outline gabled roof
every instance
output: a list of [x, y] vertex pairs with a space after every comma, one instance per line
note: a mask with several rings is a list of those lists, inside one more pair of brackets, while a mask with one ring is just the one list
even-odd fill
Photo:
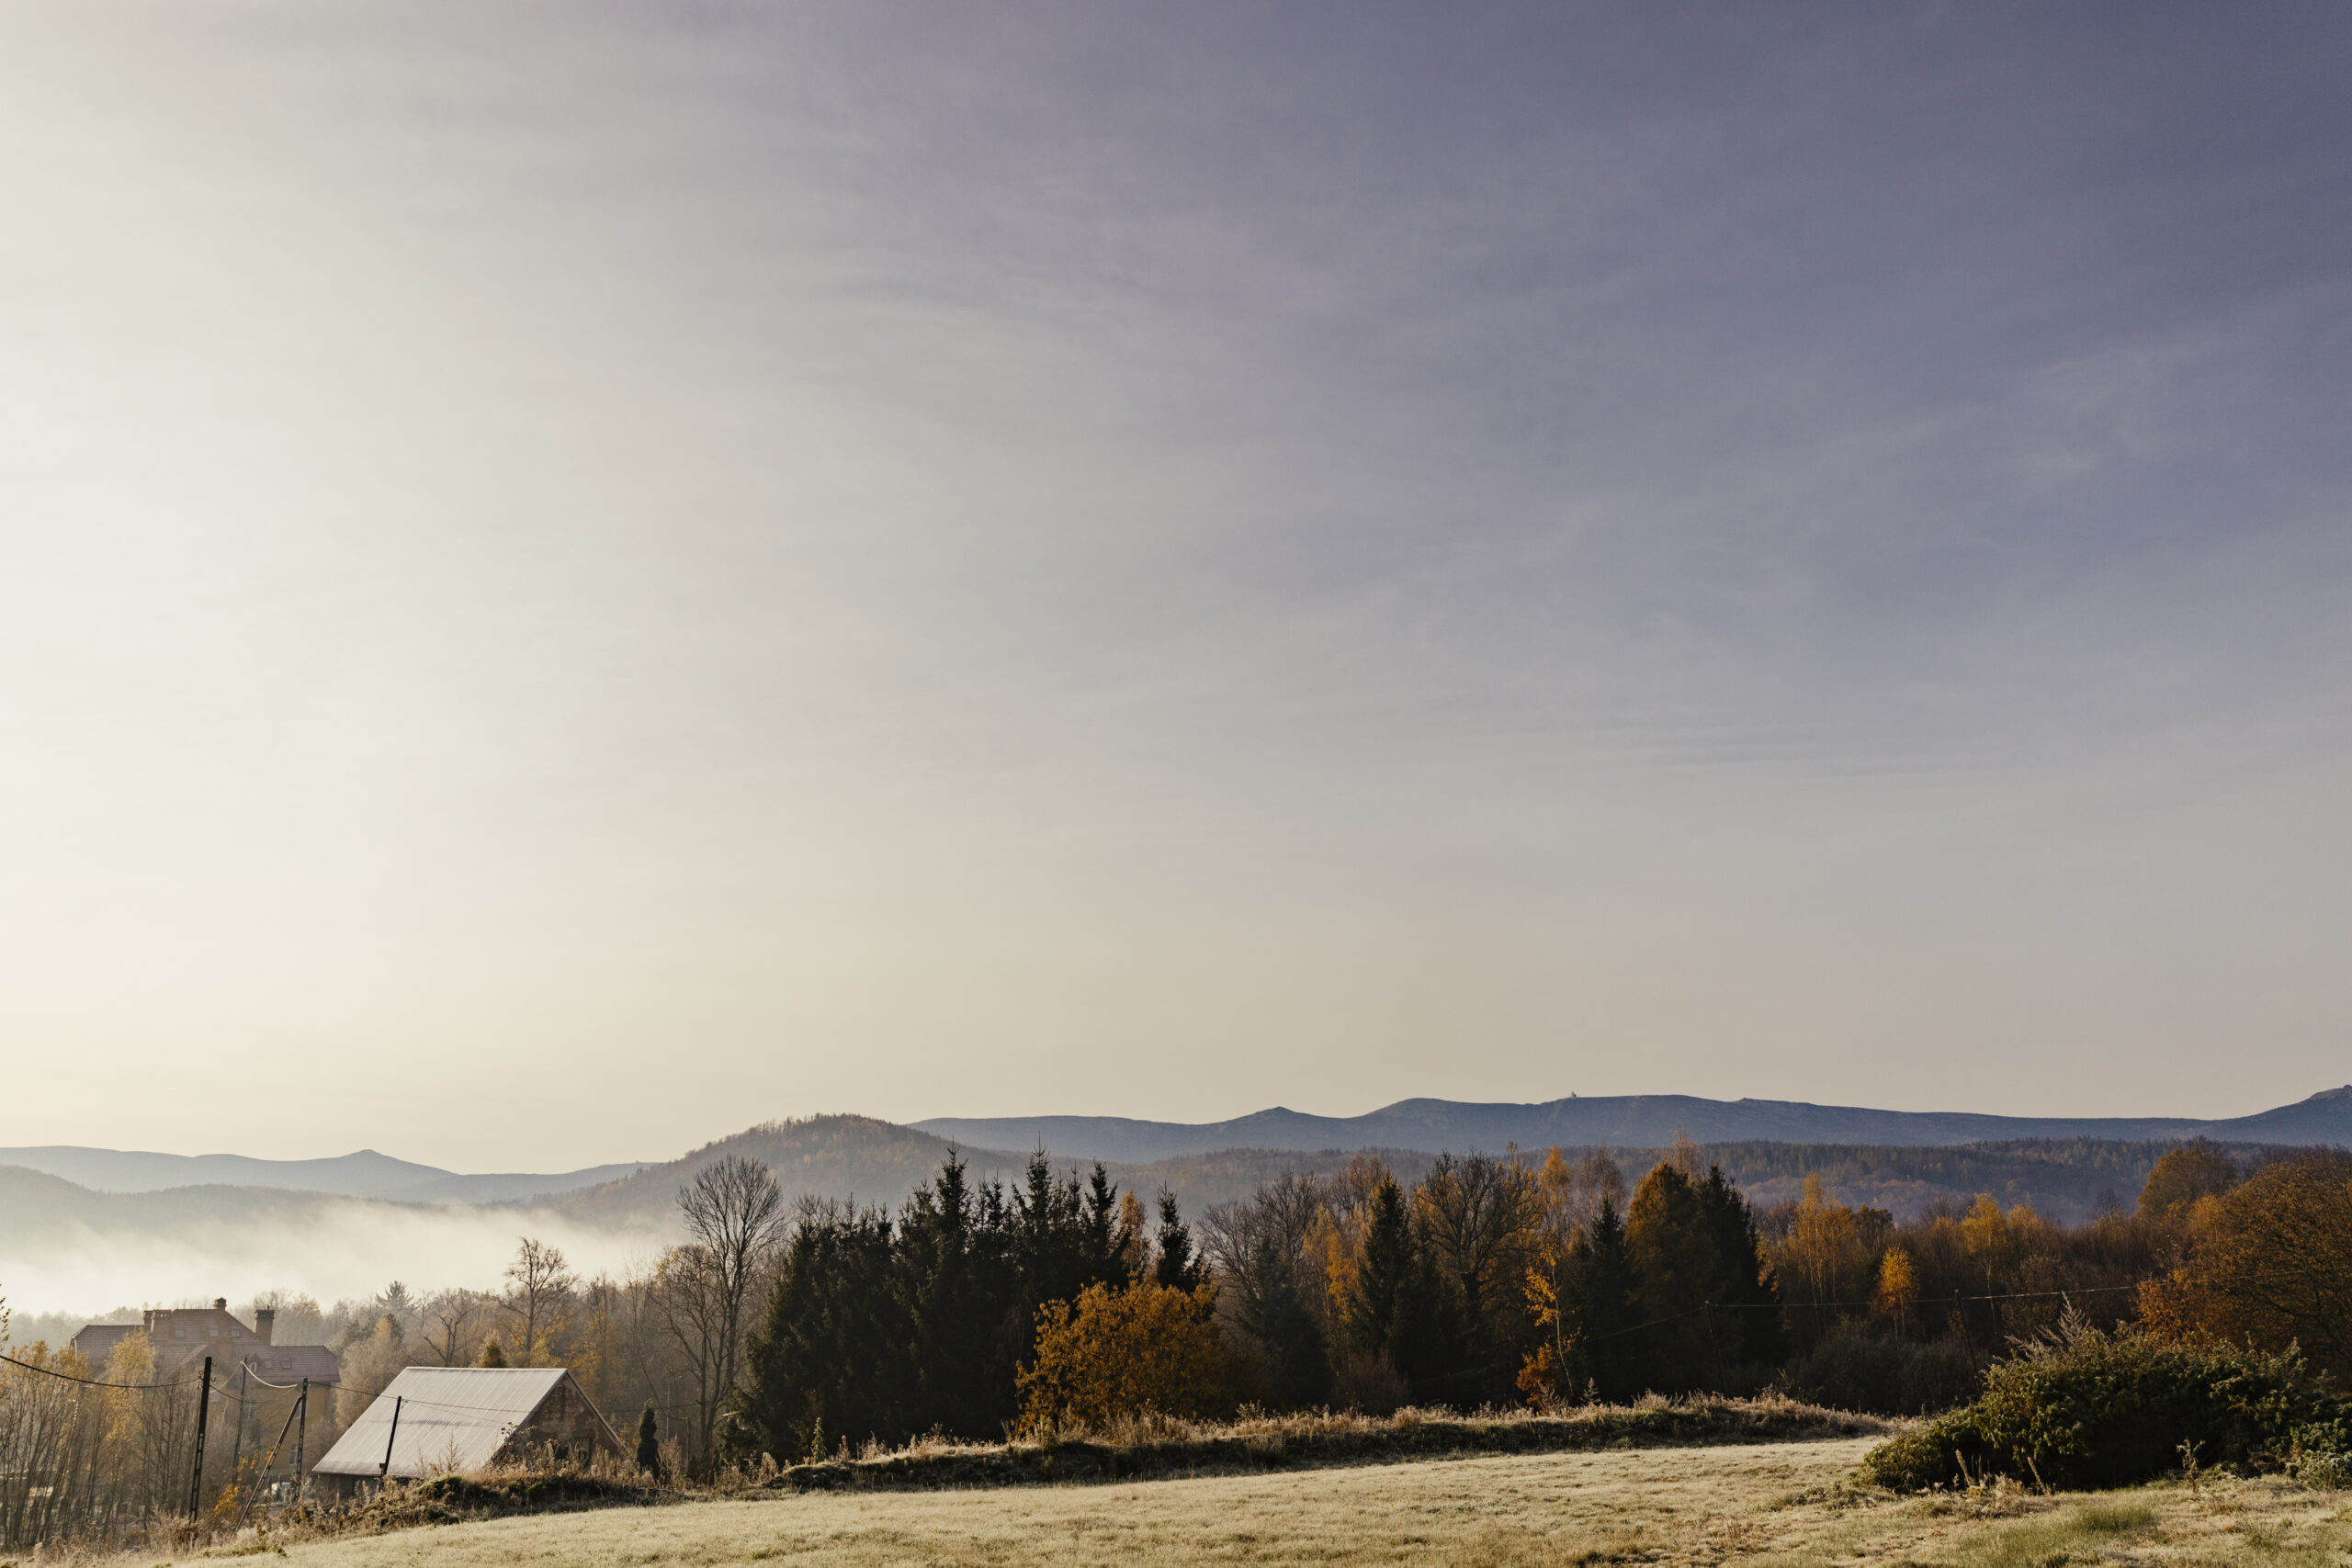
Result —
[[257, 1345], [242, 1348], [232, 1361], [224, 1362], [227, 1375], [233, 1375], [239, 1364], [253, 1368], [254, 1376], [270, 1383], [279, 1384], [307, 1377], [313, 1384], [334, 1384], [339, 1382], [339, 1357], [323, 1346]]
[[[308, 1377], [313, 1383], [334, 1384], [339, 1382], [339, 1358], [327, 1347], [311, 1345], [270, 1345], [250, 1338], [234, 1342], [206, 1339], [185, 1342], [166, 1339], [154, 1344], [158, 1376], [195, 1364], [206, 1353], [216, 1357], [216, 1371], [224, 1377], [233, 1377], [239, 1365], [251, 1367], [256, 1375], [274, 1383]], [[142, 1325], [91, 1324], [79, 1330], [70, 1344], [101, 1372], [125, 1338], [142, 1330]]]
[[[588, 1403], [564, 1368], [464, 1368], [413, 1367], [403, 1370], [342, 1435], [315, 1468], [317, 1473], [373, 1477], [381, 1473], [390, 1442], [390, 1476], [407, 1480], [447, 1472], [468, 1472], [489, 1464], [508, 1438], [529, 1421], [560, 1387], [569, 1383], [584, 1408]], [[398, 1402], [398, 1431], [392, 1427]]]
[[73, 1336], [70, 1346], [95, 1367], [103, 1366], [124, 1338], [141, 1330], [139, 1324], [90, 1324]]

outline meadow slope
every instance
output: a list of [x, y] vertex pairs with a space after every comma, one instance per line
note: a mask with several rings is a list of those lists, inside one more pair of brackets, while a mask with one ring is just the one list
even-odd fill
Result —
[[503, 1519], [288, 1545], [290, 1568], [481, 1568], [808, 1562], [869, 1568], [889, 1565], [1150, 1562], [1178, 1568], [1247, 1563], [1530, 1565], [1616, 1563], [1797, 1565], [1877, 1562], [2000, 1568], [2058, 1563], [2341, 1565], [2352, 1546], [2352, 1516], [2344, 1494], [2304, 1492], [2279, 1481], [2210, 1481], [2199, 1490], [2170, 1485], [2102, 1496], [1894, 1497], [1854, 1491], [1849, 1480], [1872, 1438], [1806, 1443], [1509, 1456], [1092, 1486], [790, 1495]]

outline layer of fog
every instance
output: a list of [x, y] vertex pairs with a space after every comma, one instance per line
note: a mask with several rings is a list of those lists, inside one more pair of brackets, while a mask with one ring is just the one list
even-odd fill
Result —
[[524, 1235], [559, 1246], [583, 1277], [623, 1272], [653, 1258], [667, 1239], [650, 1231], [598, 1229], [546, 1211], [463, 1206], [412, 1206], [330, 1199], [318, 1201], [314, 1218], [296, 1226], [251, 1226], [222, 1219], [162, 1232], [148, 1227], [100, 1229], [77, 1221], [0, 1242], [0, 1295], [17, 1314], [83, 1314], [96, 1317], [130, 1303], [165, 1305], [223, 1296], [241, 1303], [270, 1290], [314, 1297], [322, 1303], [373, 1295], [396, 1279], [418, 1292], [455, 1286], [495, 1289]]

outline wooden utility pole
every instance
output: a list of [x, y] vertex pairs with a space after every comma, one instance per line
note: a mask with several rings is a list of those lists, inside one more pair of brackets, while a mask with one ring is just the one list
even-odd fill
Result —
[[240, 1391], [236, 1398], [236, 1409], [232, 1429], [232, 1447], [229, 1469], [232, 1486], [236, 1484], [242, 1447], [243, 1429], [248, 1406], [247, 1393], [249, 1384], [250, 1366], [241, 1361]]
[[307, 1408], [310, 1381], [307, 1376], [301, 1379], [297, 1408], [297, 1445], [295, 1452], [295, 1499], [298, 1504], [302, 1500], [305, 1480], [303, 1465], [307, 1426]]
[[204, 1357], [200, 1380], [188, 1507], [192, 1518], [200, 1512], [202, 1471], [206, 1439], [213, 1357]]
[[404, 1397], [396, 1395], [384, 1459], [379, 1467], [379, 1485], [388, 1480], [389, 1467], [392, 1459], [393, 1448]]

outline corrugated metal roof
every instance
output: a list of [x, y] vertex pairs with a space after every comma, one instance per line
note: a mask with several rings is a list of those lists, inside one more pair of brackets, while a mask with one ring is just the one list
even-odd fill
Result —
[[[564, 1368], [455, 1368], [413, 1367], [403, 1370], [344, 1433], [315, 1468], [318, 1473], [375, 1477], [381, 1472], [390, 1440], [391, 1477], [410, 1479], [448, 1472], [468, 1472], [488, 1464], [509, 1437], [527, 1421], [571, 1375]], [[396, 1399], [399, 1403], [398, 1428], [392, 1430]]]

